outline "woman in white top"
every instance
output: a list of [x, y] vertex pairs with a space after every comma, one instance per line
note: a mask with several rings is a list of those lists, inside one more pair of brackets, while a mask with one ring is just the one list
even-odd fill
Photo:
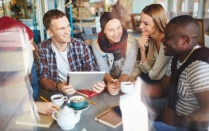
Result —
[[116, 95], [119, 93], [120, 89], [120, 82], [127, 81], [128, 81], [132, 71], [136, 59], [138, 48], [137, 41], [134, 39], [129, 35], [127, 33], [126, 29], [122, 26], [121, 21], [117, 13], [111, 12], [104, 12], [100, 19], [101, 29], [102, 29], [98, 36], [98, 40], [94, 42], [92, 46], [93, 52], [96, 58], [97, 63], [101, 71], [105, 71], [106, 73], [104, 79], [106, 83], [108, 92], [112, 95]]
[[149, 79], [148, 81], [157, 80], [161, 80], [164, 75], [165, 75], [168, 64], [171, 57], [165, 56], [164, 53], [163, 44], [161, 41], [164, 35], [164, 30], [167, 23], [167, 20], [166, 13], [162, 5], [158, 4], [153, 4], [146, 6], [142, 11], [140, 21], [141, 36], [138, 40], [138, 44], [140, 49], [140, 55], [141, 57], [139, 67], [143, 73], [141, 74], [142, 78]]

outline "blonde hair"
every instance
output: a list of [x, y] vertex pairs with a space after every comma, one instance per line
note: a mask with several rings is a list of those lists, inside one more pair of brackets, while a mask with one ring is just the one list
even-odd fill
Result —
[[167, 23], [168, 22], [166, 13], [162, 5], [158, 4], [152, 4], [147, 6], [141, 11], [144, 13], [148, 15], [153, 18], [154, 21], [156, 25], [160, 32], [164, 33], [164, 30]]

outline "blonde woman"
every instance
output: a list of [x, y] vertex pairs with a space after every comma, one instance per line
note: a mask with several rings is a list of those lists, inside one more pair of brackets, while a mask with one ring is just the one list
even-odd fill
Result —
[[167, 20], [166, 13], [162, 5], [158, 4], [152, 4], [147, 6], [143, 9], [141, 14], [140, 21], [141, 36], [138, 40], [138, 44], [140, 49], [140, 54], [141, 58], [140, 60], [139, 67], [142, 72], [140, 75], [143, 78], [148, 82], [157, 82], [152, 80], [161, 80], [162, 78], [165, 74], [167, 69], [168, 63], [171, 57], [167, 56], [164, 55], [163, 43], [161, 41], [164, 35], [164, 30], [167, 23]]

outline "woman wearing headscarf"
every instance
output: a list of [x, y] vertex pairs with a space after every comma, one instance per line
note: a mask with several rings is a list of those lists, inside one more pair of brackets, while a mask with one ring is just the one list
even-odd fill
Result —
[[105, 71], [106, 73], [104, 79], [108, 92], [112, 95], [116, 95], [119, 93], [120, 89], [120, 82], [128, 81], [135, 63], [138, 49], [138, 47], [137, 43], [134, 38], [133, 38], [129, 35], [128, 34], [126, 30], [122, 24], [119, 15], [114, 12], [104, 12], [100, 18], [101, 31], [98, 36], [98, 39], [94, 42], [92, 46], [93, 52], [96, 58], [97, 63], [101, 71]]

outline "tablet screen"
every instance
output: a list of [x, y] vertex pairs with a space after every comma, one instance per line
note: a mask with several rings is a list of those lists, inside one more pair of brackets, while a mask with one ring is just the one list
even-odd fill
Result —
[[74, 89], [78, 90], [79, 89], [92, 89], [96, 83], [101, 82], [103, 81], [105, 72], [68, 72], [68, 78], [70, 78], [66, 81], [70, 81], [69, 82], [74, 88]]

